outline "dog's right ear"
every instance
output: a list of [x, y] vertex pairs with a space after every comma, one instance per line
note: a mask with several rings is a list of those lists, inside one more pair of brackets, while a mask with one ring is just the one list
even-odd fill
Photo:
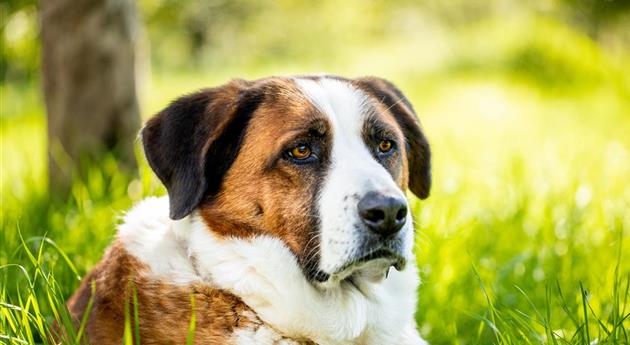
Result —
[[192, 212], [206, 196], [216, 194], [220, 187], [223, 177], [236, 157], [246, 127], [252, 115], [262, 98], [262, 94], [251, 88], [249, 82], [238, 80], [217, 88], [207, 89], [177, 99], [147, 122], [141, 133], [144, 150], [149, 164], [168, 191], [170, 206], [170, 217], [175, 220], [183, 218]]

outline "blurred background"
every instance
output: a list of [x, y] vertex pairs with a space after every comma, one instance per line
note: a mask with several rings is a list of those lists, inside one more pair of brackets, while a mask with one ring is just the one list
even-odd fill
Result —
[[146, 165], [136, 137], [141, 123], [176, 97], [202, 87], [218, 85], [231, 79], [325, 72], [351, 77], [371, 75], [387, 78], [400, 87], [414, 105], [432, 145], [434, 156], [434, 186], [430, 199], [414, 203], [417, 226], [417, 252], [422, 281], [417, 317], [419, 331], [433, 344], [542, 343], [628, 343], [630, 258], [630, 0], [360, 1], [290, 1], [62, 0], [54, 1], [10, 0], [0, 3], [0, 112], [1, 216], [0, 255], [0, 342], [45, 342], [51, 320], [63, 318], [62, 304], [113, 238], [120, 214], [143, 197], [166, 193]]

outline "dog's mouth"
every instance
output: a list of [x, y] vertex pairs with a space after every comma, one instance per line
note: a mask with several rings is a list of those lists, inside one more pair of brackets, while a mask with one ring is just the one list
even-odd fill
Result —
[[340, 269], [339, 272], [342, 272], [365, 263], [375, 260], [379, 259], [383, 259], [383, 261], [389, 263], [388, 267], [392, 266], [399, 271], [403, 269], [406, 262], [405, 258], [401, 255], [393, 250], [386, 248], [380, 248], [357, 258], [349, 262]]
[[353, 283], [359, 275], [372, 277], [371, 280], [378, 280], [386, 277], [391, 267], [399, 271], [403, 270], [407, 260], [397, 251], [387, 248], [382, 247], [356, 257], [345, 264], [329, 277], [334, 281], [342, 282], [347, 281]]

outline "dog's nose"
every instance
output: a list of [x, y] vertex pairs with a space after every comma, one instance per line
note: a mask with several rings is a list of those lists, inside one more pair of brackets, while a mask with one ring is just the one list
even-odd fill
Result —
[[407, 208], [405, 199], [396, 196], [386, 195], [375, 192], [369, 192], [359, 201], [358, 206], [359, 215], [364, 223], [371, 231], [384, 236], [389, 236], [398, 232], [406, 222]]

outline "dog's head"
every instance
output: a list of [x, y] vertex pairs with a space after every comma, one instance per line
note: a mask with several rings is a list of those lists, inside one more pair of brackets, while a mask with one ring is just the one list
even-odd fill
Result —
[[410, 257], [413, 244], [413, 228], [405, 193], [408, 188], [420, 198], [428, 197], [431, 183], [429, 146], [411, 105], [402, 93], [389, 82], [377, 78], [347, 79], [328, 76], [309, 77], [271, 78], [254, 81], [233, 81], [223, 86], [198, 92], [178, 99], [150, 120], [142, 131], [142, 139], [149, 164], [169, 191], [171, 219], [180, 219], [195, 211], [203, 218], [211, 231], [220, 236], [245, 238], [260, 235], [271, 236], [282, 240], [295, 256], [306, 277], [318, 285], [326, 286], [351, 276], [382, 277], [392, 265], [400, 269]]

